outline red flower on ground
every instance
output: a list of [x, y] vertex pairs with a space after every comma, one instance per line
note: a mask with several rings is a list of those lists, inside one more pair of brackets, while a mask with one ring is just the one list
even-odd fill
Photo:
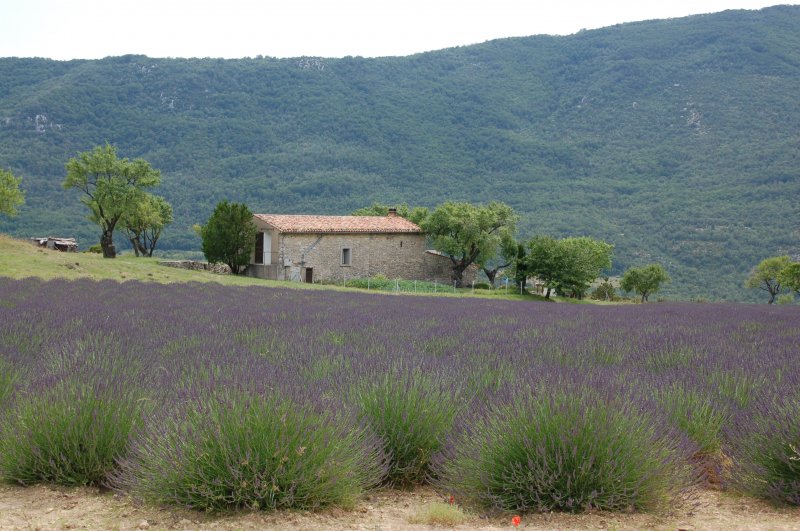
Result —
[[451, 505], [454, 504], [455, 500], [453, 495], [450, 495], [449, 500], [449, 502]]
[[512, 519], [512, 523], [514, 527], [518, 527], [521, 522], [521, 518], [519, 515], [515, 515]]

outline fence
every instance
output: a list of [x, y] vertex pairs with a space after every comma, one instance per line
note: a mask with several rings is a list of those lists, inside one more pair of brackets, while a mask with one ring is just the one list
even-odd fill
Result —
[[332, 284], [348, 287], [391, 293], [460, 293], [491, 292], [501, 294], [524, 293], [521, 284], [505, 282], [499, 287], [494, 289], [488, 288], [486, 283], [472, 281], [470, 285], [457, 287], [456, 282], [448, 283], [443, 283], [435, 280], [431, 281], [379, 278], [345, 278]]

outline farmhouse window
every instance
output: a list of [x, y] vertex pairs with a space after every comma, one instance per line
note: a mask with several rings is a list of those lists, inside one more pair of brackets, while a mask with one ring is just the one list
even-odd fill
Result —
[[342, 248], [341, 253], [341, 265], [344, 266], [350, 266], [351, 264], [351, 248]]

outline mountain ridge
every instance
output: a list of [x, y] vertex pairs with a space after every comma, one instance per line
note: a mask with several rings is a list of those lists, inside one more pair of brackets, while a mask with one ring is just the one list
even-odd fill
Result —
[[17, 220], [0, 219], [0, 230], [24, 237], [54, 231], [76, 235], [88, 246], [97, 236], [75, 194], [60, 190], [66, 159], [105, 141], [116, 144], [122, 157], [144, 157], [165, 174], [160, 192], [175, 206], [176, 222], [163, 237], [164, 249], [199, 249], [191, 224], [204, 221], [221, 198], [244, 202], [258, 212], [344, 214], [374, 201], [433, 205], [444, 200], [506, 201], [521, 213], [523, 234], [590, 235], [616, 244], [614, 272], [654, 260], [663, 262], [675, 280], [667, 296], [754, 300], [741, 286], [750, 268], [767, 255], [800, 253], [800, 213], [795, 199], [800, 191], [800, 102], [800, 7], [782, 6], [757, 11], [734, 11], [676, 19], [629, 23], [563, 36], [514, 37], [398, 58], [167, 59], [127, 56], [92, 60], [0, 59], [0, 165], [21, 176], [29, 197]]

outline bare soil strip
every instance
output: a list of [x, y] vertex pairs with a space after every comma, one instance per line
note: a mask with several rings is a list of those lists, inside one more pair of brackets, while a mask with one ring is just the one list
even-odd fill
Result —
[[[282, 511], [275, 513], [242, 512], [224, 515], [210, 515], [193, 511], [139, 505], [127, 497], [87, 488], [61, 488], [41, 485], [27, 488], [4, 484], [0, 489], [0, 529], [50, 530], [54, 529], [244, 529], [392, 530], [431, 529], [435, 527], [409, 523], [410, 517], [426, 504], [441, 500], [431, 489], [420, 488], [410, 492], [391, 490], [380, 492], [363, 501], [353, 510], [329, 509], [317, 512]], [[540, 530], [548, 529], [571, 530], [602, 529], [625, 530], [653, 529], [658, 530], [800, 530], [800, 508], [775, 508], [759, 500], [711, 490], [701, 490], [691, 494], [690, 499], [658, 514], [642, 514], [598, 513], [574, 515], [564, 514], [524, 515], [519, 529]], [[491, 517], [471, 516], [467, 522], [451, 529], [512, 529], [511, 516]]]

